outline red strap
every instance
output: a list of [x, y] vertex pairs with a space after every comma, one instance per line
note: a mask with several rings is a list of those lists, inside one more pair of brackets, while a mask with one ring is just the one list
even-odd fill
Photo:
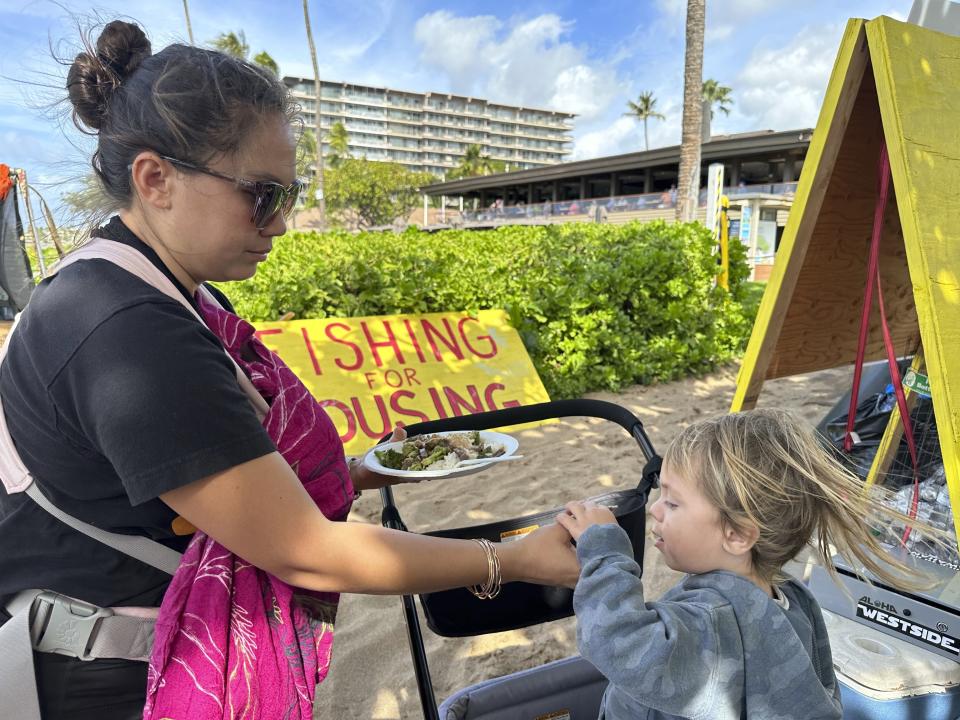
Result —
[[[913, 519], [917, 515], [919, 492], [918, 458], [910, 415], [900, 377], [899, 368], [888, 325], [883, 301], [879, 263], [879, 246], [885, 212], [889, 196], [891, 175], [888, 152], [885, 143], [881, 147], [878, 172], [879, 188], [874, 214], [864, 300], [849, 411], [843, 446], [845, 452], [850, 453], [853, 443], [852, 434], [856, 417], [856, 410], [869, 326], [869, 320], [875, 285], [877, 294], [883, 338], [892, 382], [912, 464], [914, 488], [909, 515]], [[912, 528], [906, 527], [902, 539], [905, 544], [908, 539]]]
[[852, 436], [855, 421], [857, 404], [869, 327], [869, 320], [874, 294], [874, 283], [879, 271], [879, 246], [883, 219], [889, 195], [889, 163], [886, 146], [882, 144], [878, 169], [879, 175], [879, 192], [875, 208], [862, 312], [858, 346], [855, 362], [854, 375], [843, 447], [845, 453], [851, 452], [853, 443]]
[[[902, 386], [897, 359], [895, 354], [885, 313], [878, 269], [876, 278], [882, 331], [886, 350], [889, 369], [906, 440], [911, 459], [914, 484], [909, 517], [915, 518], [917, 514], [919, 493], [919, 465], [911, 418]], [[901, 540], [905, 543], [909, 539], [912, 527], [906, 527]]]

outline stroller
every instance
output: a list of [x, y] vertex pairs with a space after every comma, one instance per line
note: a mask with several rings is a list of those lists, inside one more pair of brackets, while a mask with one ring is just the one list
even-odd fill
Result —
[[[577, 720], [581, 718], [596, 718], [607, 681], [594, 667], [580, 657], [568, 658], [462, 689], [437, 707], [420, 625], [413, 596], [403, 596], [402, 601], [424, 720], [503, 720], [520, 717], [541, 720]], [[583, 399], [549, 402], [414, 424], [406, 428], [410, 436], [446, 431], [484, 430], [570, 416], [594, 417], [617, 423], [637, 441], [647, 461], [637, 487], [597, 496], [592, 500], [610, 508], [630, 537], [637, 562], [643, 561], [647, 495], [659, 482], [660, 462], [638, 418], [621, 406], [603, 401]], [[572, 590], [509, 582], [495, 600], [480, 601], [464, 588], [420, 595], [420, 601], [429, 629], [443, 637], [463, 637], [516, 629], [572, 616]], [[475, 526], [427, 532], [431, 535], [454, 538], [485, 538], [495, 542], [521, 531], [552, 522], [559, 509]], [[391, 487], [380, 490], [383, 507], [381, 521], [385, 527], [407, 531], [394, 500]]]

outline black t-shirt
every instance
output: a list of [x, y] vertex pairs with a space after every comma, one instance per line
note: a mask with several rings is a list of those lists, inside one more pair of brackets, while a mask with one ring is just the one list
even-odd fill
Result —
[[[158, 498], [160, 494], [276, 450], [236, 380], [235, 370], [217, 338], [179, 303], [107, 260], [78, 261], [38, 285], [12, 337], [0, 374], [0, 396], [12, 439], [41, 491], [59, 508], [82, 521], [113, 532], [144, 535], [183, 552], [190, 538], [173, 533], [174, 512]], [[100, 605], [158, 605], [171, 577], [84, 535], [54, 518], [22, 493], [8, 495], [0, 489], [0, 597], [27, 588], [49, 589]], [[135, 247], [159, 267], [191, 302], [196, 302], [150, 249], [115, 218], [96, 234]]]

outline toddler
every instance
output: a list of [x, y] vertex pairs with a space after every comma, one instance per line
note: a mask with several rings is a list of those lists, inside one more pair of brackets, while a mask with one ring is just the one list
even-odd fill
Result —
[[664, 453], [659, 498], [650, 508], [655, 545], [670, 568], [689, 574], [656, 602], [645, 601], [640, 568], [633, 558], [630, 541], [609, 510], [589, 502], [571, 502], [557, 519], [576, 542], [581, 571], [574, 597], [580, 652], [610, 680], [600, 715], [606, 720], [656, 720], [679, 717], [707, 720], [776, 719], [840, 720], [843, 711], [820, 607], [804, 585], [783, 572], [783, 566], [813, 540], [820, 561], [832, 571], [832, 547], [873, 576], [897, 586], [920, 586], [920, 576], [886, 552], [872, 530], [882, 518], [897, 518], [929, 533], [926, 527], [881, 504], [878, 494], [865, 494], [861, 480], [844, 469], [822, 444], [811, 427], [782, 411], [753, 410], [699, 422], [681, 431]]

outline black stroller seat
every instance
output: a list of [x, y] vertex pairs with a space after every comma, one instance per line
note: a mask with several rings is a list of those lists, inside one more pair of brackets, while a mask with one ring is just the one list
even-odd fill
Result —
[[[638, 418], [622, 406], [599, 400], [580, 399], [549, 402], [415, 424], [406, 427], [409, 437], [445, 431], [485, 430], [564, 417], [582, 416], [604, 419], [618, 424], [637, 441], [646, 461], [636, 485], [591, 498], [608, 507], [631, 538], [635, 559], [642, 564], [644, 551], [646, 504], [650, 490], [658, 485], [660, 462]], [[570, 658], [516, 674], [510, 678], [487, 681], [457, 693], [443, 704], [444, 720], [466, 720], [470, 718], [555, 717], [573, 719], [587, 714], [570, 712], [566, 697], [597, 709], [606, 681], [582, 658]], [[419, 596], [428, 627], [436, 634], [447, 637], [464, 637], [521, 628], [572, 616], [572, 590], [517, 582], [506, 584], [495, 600], [478, 600], [465, 587]], [[403, 596], [403, 606], [424, 718], [431, 720], [440, 718], [413, 596]], [[548, 511], [479, 525], [430, 531], [425, 534], [453, 538], [485, 538], [497, 543], [521, 531], [552, 523], [560, 508]], [[382, 508], [382, 525], [407, 532], [394, 499], [392, 488], [381, 489]], [[559, 701], [567, 714], [553, 715]]]

